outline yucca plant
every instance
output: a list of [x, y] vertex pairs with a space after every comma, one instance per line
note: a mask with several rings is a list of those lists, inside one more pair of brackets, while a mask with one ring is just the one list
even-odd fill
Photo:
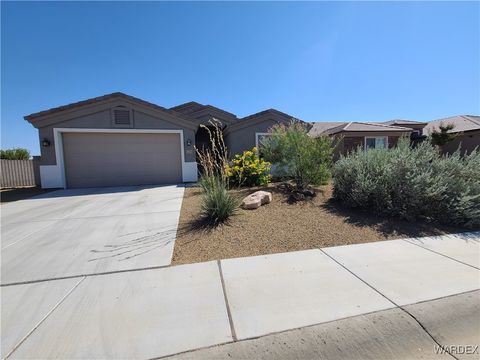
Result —
[[202, 220], [207, 224], [211, 226], [216, 226], [227, 221], [239, 208], [241, 201], [238, 197], [229, 191], [229, 181], [226, 171], [228, 164], [228, 151], [223, 138], [223, 133], [219, 121], [209, 121], [214, 130], [202, 125], [208, 131], [210, 142], [210, 148], [201, 150], [196, 149], [201, 169], [201, 177], [199, 183], [202, 190], [201, 207]]

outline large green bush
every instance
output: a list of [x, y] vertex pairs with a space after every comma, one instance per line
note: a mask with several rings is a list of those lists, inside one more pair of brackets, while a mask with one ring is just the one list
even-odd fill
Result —
[[30, 152], [26, 149], [22, 148], [14, 148], [12, 149], [0, 150], [0, 159], [13, 160], [29, 160], [30, 156]]
[[436, 148], [427, 140], [414, 148], [410, 147], [409, 139], [401, 139], [395, 149], [371, 149], [367, 151], [359, 149], [341, 159], [335, 164], [333, 173], [334, 183], [334, 198], [351, 207], [361, 208], [379, 214], [411, 220], [416, 219], [427, 219], [450, 225], [457, 225], [469, 227], [480, 227], [480, 152], [474, 151], [469, 155], [461, 157], [458, 151], [452, 155], [439, 156]]
[[332, 154], [333, 151], [331, 139], [327, 136], [323, 136], [315, 138], [308, 135], [308, 128], [306, 124], [296, 121], [292, 121], [288, 126], [282, 125], [276, 125], [270, 130], [270, 135], [263, 140], [262, 152], [266, 160], [274, 164], [276, 174], [293, 179], [298, 190], [304, 189], [310, 185], [320, 185], [328, 183], [331, 176]]
[[239, 187], [244, 186], [248, 187], [257, 186], [262, 186], [267, 185], [271, 179], [270, 170], [270, 163], [258, 157], [257, 148], [255, 146], [250, 150], [245, 151], [241, 154], [236, 154], [231, 163], [226, 166], [226, 173], [229, 179], [231, 185]]

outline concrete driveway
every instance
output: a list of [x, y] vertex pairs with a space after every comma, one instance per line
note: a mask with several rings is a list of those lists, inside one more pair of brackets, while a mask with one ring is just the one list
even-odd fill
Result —
[[2, 285], [118, 271], [149, 268], [169, 265], [171, 261], [184, 188], [179, 186], [143, 187], [96, 188], [71, 190], [61, 190], [1, 206], [1, 253], [2, 257], [1, 272], [1, 281]]
[[149, 359], [179, 354], [178, 359], [395, 359], [452, 359], [450, 355], [437, 353], [437, 346], [467, 347], [475, 355], [459, 356], [455, 358], [477, 359], [480, 342], [480, 272], [476, 262], [480, 255], [480, 232], [427, 238], [398, 240], [335, 247], [144, 270], [37, 282], [0, 287], [1, 295], [2, 359]]

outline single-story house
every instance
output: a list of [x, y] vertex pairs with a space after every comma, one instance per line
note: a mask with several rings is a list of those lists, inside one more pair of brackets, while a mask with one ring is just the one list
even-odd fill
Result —
[[476, 147], [480, 148], [480, 116], [468, 115], [458, 115], [433, 121], [428, 123], [424, 130], [427, 132], [427, 135], [431, 133], [434, 129], [438, 131], [440, 124], [454, 124], [454, 129], [448, 131], [457, 135], [455, 139], [443, 146], [443, 152], [451, 154], [456, 151], [459, 147], [462, 154], [468, 153], [472, 152]]
[[382, 123], [352, 122], [320, 122], [312, 123], [312, 127], [308, 134], [315, 137], [323, 135], [327, 135], [332, 137], [336, 146], [334, 157], [338, 158], [340, 154], [345, 154], [361, 146], [366, 149], [384, 147], [391, 148], [397, 144], [399, 138], [403, 136], [414, 138], [422, 136], [422, 130], [426, 123], [407, 120], [393, 120], [388, 122]]
[[[293, 116], [274, 109], [269, 109], [241, 118], [234, 114], [213, 106], [190, 102], [169, 108], [163, 107], [123, 93], [118, 92], [34, 113], [24, 118], [38, 129], [42, 155], [36, 162], [39, 166], [41, 184], [43, 188], [65, 188], [157, 184], [196, 182], [198, 175], [195, 148], [199, 149], [209, 145], [208, 131], [202, 125], [209, 126], [212, 119], [221, 122], [224, 139], [231, 156], [259, 145], [274, 124], [289, 124]], [[335, 155], [344, 154], [360, 146], [366, 148], [393, 147], [401, 136], [410, 136], [412, 140], [424, 137], [427, 123], [398, 119], [382, 123], [352, 122], [321, 122], [307, 123], [311, 137], [326, 135], [333, 137], [337, 145]], [[462, 116], [442, 120], [456, 123], [455, 131], [462, 131], [462, 147], [470, 150], [471, 142], [477, 145], [480, 134], [480, 116]]]
[[195, 147], [200, 148], [208, 143], [208, 134], [201, 124], [207, 125], [211, 119], [219, 120], [222, 124], [227, 148], [234, 154], [254, 147], [273, 125], [281, 123], [287, 124], [293, 118], [289, 115], [273, 109], [266, 110], [243, 118], [213, 106], [190, 102], [170, 108], [165, 108], [132, 96], [118, 92], [38, 112], [24, 117], [38, 130], [41, 147], [41, 155], [38, 162], [42, 188], [68, 188], [179, 183], [196, 181], [198, 175]]

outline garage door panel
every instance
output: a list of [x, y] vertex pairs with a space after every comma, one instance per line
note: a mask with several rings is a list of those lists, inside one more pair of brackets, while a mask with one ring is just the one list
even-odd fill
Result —
[[108, 186], [141, 185], [177, 183], [182, 181], [181, 171], [180, 134], [137, 133], [63, 133], [65, 172], [68, 187], [85, 187]]

